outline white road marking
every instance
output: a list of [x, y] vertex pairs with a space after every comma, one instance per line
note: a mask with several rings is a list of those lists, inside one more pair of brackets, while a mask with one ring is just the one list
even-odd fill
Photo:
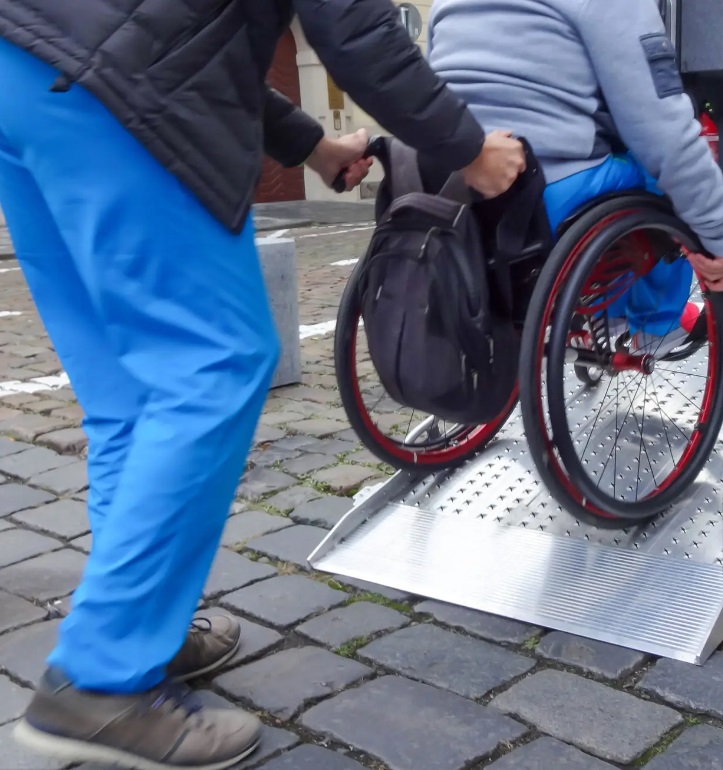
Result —
[[349, 266], [357, 264], [359, 261], [358, 257], [354, 259], [350, 259], [342, 260], [331, 263], [332, 266]]
[[57, 390], [69, 384], [69, 378], [63, 371], [62, 374], [36, 378], [26, 381], [12, 381], [0, 382], [0, 399], [12, 395], [23, 393], [35, 393], [39, 392]]
[[18, 271], [22, 268], [19, 267], [15, 267], [11, 268], [6, 268], [0, 269], [0, 274], [9, 272]]
[[336, 320], [332, 320], [316, 324], [300, 326], [299, 331], [300, 340], [302, 340], [314, 337], [322, 337], [335, 330]]
[[289, 232], [288, 228], [275, 231], [268, 235], [263, 235], [264, 239], [269, 240], [273, 240], [282, 238], [285, 234]]
[[308, 234], [297, 236], [298, 239], [311, 238], [316, 238], [325, 236], [340, 235], [346, 234], [352, 232], [359, 232], [374, 229], [374, 224], [366, 226], [350, 228], [343, 230], [337, 230], [325, 232]]
[[0, 318], [4, 317], [13, 316], [17, 316], [22, 315], [22, 312], [18, 311], [0, 311]]

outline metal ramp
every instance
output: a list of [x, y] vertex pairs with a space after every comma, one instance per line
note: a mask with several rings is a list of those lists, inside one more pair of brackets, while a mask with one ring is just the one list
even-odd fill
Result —
[[423, 596], [685, 662], [702, 664], [723, 640], [723, 446], [721, 442], [686, 500], [675, 509], [644, 527], [604, 531], [580, 522], [560, 507], [540, 481], [527, 450], [519, 415], [514, 416], [495, 442], [483, 454], [454, 471], [427, 477], [402, 472], [361, 498], [308, 559], [314, 569], [368, 581]]

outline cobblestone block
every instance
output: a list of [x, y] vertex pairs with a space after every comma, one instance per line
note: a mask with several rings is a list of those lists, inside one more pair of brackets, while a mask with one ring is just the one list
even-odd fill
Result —
[[[0, 567], [6, 567], [47, 552], [62, 548], [62, 542], [37, 533], [21, 529], [15, 529], [4, 532], [0, 538]], [[0, 585], [5, 585], [1, 580]]]
[[308, 557], [328, 533], [325, 529], [303, 525], [294, 525], [294, 526], [251, 540], [246, 544], [249, 549], [265, 555], [275, 560], [292, 563], [304, 569], [309, 570], [307, 561]]
[[0, 634], [44, 619], [48, 613], [26, 600], [2, 590], [0, 590]]
[[[232, 660], [227, 663], [223, 668], [229, 668], [237, 666], [261, 655], [274, 648], [283, 640], [283, 636], [275, 631], [242, 618], [236, 618], [241, 628], [241, 644], [239, 650]], [[209, 616], [214, 615], [213, 611], [207, 611]], [[205, 611], [201, 611], [199, 615], [205, 615]]]
[[706, 725], [702, 725], [691, 728], [682, 734], [665, 752], [652, 759], [646, 766], [646, 770], [723, 770], [723, 730]]
[[273, 464], [282, 463], [291, 460], [299, 456], [299, 451], [280, 449], [273, 445], [266, 447], [258, 447], [251, 452], [248, 459], [255, 466], [261, 468], [270, 468]]
[[353, 502], [350, 498], [331, 496], [327, 496], [300, 506], [294, 509], [290, 516], [296, 523], [318, 526], [331, 530], [353, 506]]
[[489, 766], [489, 770], [554, 770], [609, 770], [614, 770], [613, 766], [552, 738], [543, 737], [512, 752]]
[[429, 624], [422, 624], [409, 627], [383, 637], [360, 649], [357, 655], [362, 659], [382, 666], [393, 671], [454, 692], [463, 696], [476, 699], [526, 673], [534, 667], [535, 662], [529, 659], [485, 642], [450, 632]]
[[239, 496], [244, 499], [252, 501], [256, 501], [270, 493], [280, 491], [296, 484], [297, 482], [293, 477], [281, 472], [262, 468], [255, 468], [246, 474], [239, 489]]
[[43, 491], [37, 490], [24, 485], [11, 483], [2, 486], [2, 494], [0, 494], [0, 517], [7, 516], [26, 509], [34, 507], [53, 500], [53, 496]]
[[40, 474], [72, 463], [73, 459], [63, 456], [44, 448], [33, 448], [25, 451], [0, 458], [0, 473], [25, 480], [29, 479]]
[[288, 424], [288, 428], [292, 431], [306, 435], [321, 438], [333, 436], [347, 429], [347, 423], [341, 422], [336, 420], [311, 418]]
[[88, 532], [90, 528], [86, 504], [78, 501], [65, 499], [56, 501], [46, 505], [14, 514], [13, 519], [31, 527], [68, 539], [76, 538]]
[[239, 590], [223, 598], [224, 604], [245, 614], [274, 626], [287, 627], [300, 622], [311, 616], [332, 609], [344, 603], [348, 598], [344, 592], [332, 589], [325, 585], [305, 577], [294, 575], [288, 575], [269, 579]]
[[339, 575], [335, 575], [333, 579], [341, 585], [354, 588], [364, 593], [373, 594], [383, 597], [391, 601], [402, 603], [409, 601], [411, 595], [393, 588], [383, 586], [358, 579]]
[[356, 441], [341, 440], [337, 437], [332, 439], [309, 439], [308, 443], [303, 446], [304, 451], [311, 453], [325, 454], [329, 456], [339, 456], [353, 451], [359, 446]]
[[204, 592], [205, 596], [212, 596], [233, 591], [256, 582], [273, 576], [277, 574], [277, 570], [270, 566], [252, 561], [231, 550], [221, 547], [216, 556]]
[[682, 717], [671, 709], [644, 701], [627, 694], [573, 674], [551, 670], [546, 670], [528, 677], [494, 699], [492, 706], [535, 725], [540, 731], [581, 748], [604, 759], [628, 765], [654, 745], [667, 733], [682, 722]]
[[0, 421], [0, 433], [15, 439], [26, 442], [32, 442], [40, 435], [52, 432], [67, 427], [67, 425], [63, 420], [34, 414], [21, 413], [16, 417]]
[[431, 600], [419, 603], [415, 608], [415, 612], [430, 615], [439, 622], [454, 628], [458, 628], [478, 637], [499, 643], [523, 644], [538, 633], [539, 629], [524, 623], [453, 605]]
[[24, 713], [32, 698], [33, 692], [31, 689], [21, 687], [16, 684], [5, 676], [0, 675], [0, 725], [19, 719]]
[[374, 477], [378, 473], [375, 469], [364, 466], [339, 464], [315, 473], [312, 478], [318, 483], [326, 485], [332, 490], [339, 493], [346, 493], [355, 490], [365, 482]]
[[48, 601], [66, 596], [73, 592], [80, 581], [86, 560], [86, 556], [72, 549], [64, 549], [30, 559], [0, 570], [0, 584], [5, 590], [23, 597], [40, 601]]
[[287, 435], [283, 430], [265, 425], [260, 424], [257, 429], [253, 441], [254, 444], [263, 444], [273, 442], [283, 438]]
[[356, 602], [313, 619], [297, 627], [296, 631], [306, 637], [329, 647], [338, 648], [351, 641], [370, 637], [384, 631], [392, 631], [404, 627], [409, 621], [405, 616], [392, 609], [368, 602]]
[[329, 466], [334, 463], [334, 459], [326, 455], [318, 454], [304, 454], [299, 457], [284, 463], [284, 471], [296, 476], [304, 476]]
[[[88, 440], [85, 431], [80, 428], [68, 428], [42, 435], [38, 438], [38, 443], [61, 453], [67, 454], [71, 453], [76, 454], [87, 447]], [[62, 409], [68, 409], [67, 406]]]
[[49, 490], [60, 496], [70, 495], [85, 489], [88, 485], [87, 466], [86, 461], [72, 463], [61, 468], [43, 473], [32, 478], [31, 483], [36, 486]]
[[296, 748], [265, 765], [263, 770], [364, 770], [363, 766], [351, 759], [339, 753], [317, 746], [305, 745]]
[[0, 667], [16, 679], [35, 686], [46, 668], [46, 659], [54, 647], [56, 642], [59, 620], [51, 620], [34, 624], [7, 634], [0, 636]]
[[655, 665], [642, 679], [638, 686], [641, 691], [655, 695], [675, 706], [690, 711], [709, 714], [718, 718], [723, 718], [723, 652], [717, 652], [702, 666], [696, 666], [667, 659], [661, 659]]
[[25, 443], [4, 437], [0, 437], [0, 457], [4, 457], [24, 451], [32, 448], [32, 444]]
[[398, 677], [383, 677], [318, 704], [305, 713], [301, 719], [303, 726], [315, 732], [325, 735], [381, 760], [392, 770], [461, 770], [489, 756], [504, 743], [518, 739], [527, 732], [526, 728], [511, 719], [457, 695], [429, 686]]
[[371, 669], [355, 661], [344, 658], [317, 647], [303, 647], [283, 651], [236, 669], [216, 679], [216, 684], [235, 698], [248, 702], [284, 721], [291, 719], [306, 703], [335, 693], [357, 682], [371, 673]]
[[0, 727], [0, 744], [2, 751], [3, 765], [14, 770], [60, 770], [68, 762], [52, 759], [26, 748], [17, 742], [13, 736], [13, 731], [17, 723], [13, 722]]
[[544, 637], [537, 646], [537, 652], [541, 657], [579, 668], [589, 673], [612, 679], [618, 679], [631, 673], [646, 660], [646, 656], [642, 653], [597, 641], [582, 638], [560, 632], [552, 632]]
[[265, 505], [276, 509], [286, 514], [298, 506], [317, 499], [322, 498], [321, 494], [311, 487], [303, 485], [295, 485], [268, 498], [264, 502]]
[[93, 538], [91, 533], [83, 536], [75, 539], [71, 541], [71, 545], [83, 551], [84, 553], [89, 554], [91, 550], [92, 542]]
[[254, 511], [248, 511], [233, 515], [227, 520], [222, 537], [222, 544], [229, 546], [233, 546], [244, 543], [251, 539], [292, 526], [293, 522], [285, 517], [272, 515], [264, 512]]

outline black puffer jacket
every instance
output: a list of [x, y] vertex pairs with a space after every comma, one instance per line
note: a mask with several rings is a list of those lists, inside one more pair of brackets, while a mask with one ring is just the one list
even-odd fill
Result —
[[0, 34], [58, 68], [59, 77], [54, 87], [60, 92], [77, 82], [92, 91], [157, 158], [193, 190], [214, 215], [235, 232], [241, 228], [249, 210], [260, 171], [263, 150], [288, 167], [304, 162], [321, 137], [321, 127], [264, 84], [277, 41], [296, 12], [309, 42], [338, 85], [388, 131], [419, 150], [432, 152], [452, 169], [468, 164], [480, 150], [484, 135], [461, 101], [440, 84], [404, 31], [390, 0], [0, 0]]

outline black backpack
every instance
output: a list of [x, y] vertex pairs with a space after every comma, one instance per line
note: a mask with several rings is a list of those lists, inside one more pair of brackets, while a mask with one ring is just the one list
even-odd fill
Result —
[[[507, 195], [488, 203], [476, 200], [459, 173], [449, 177], [436, 195], [425, 190], [416, 152], [393, 138], [386, 144], [385, 175], [377, 200], [377, 225], [360, 268], [360, 301], [370, 357], [386, 391], [400, 404], [455, 423], [480, 424], [496, 418], [510, 400], [517, 378], [520, 336], [516, 318], [516, 291], [511, 264], [524, 253], [532, 224], [547, 226], [542, 200], [545, 185], [543, 175], [526, 143], [529, 168]], [[547, 244], [537, 243], [537, 257]]]

